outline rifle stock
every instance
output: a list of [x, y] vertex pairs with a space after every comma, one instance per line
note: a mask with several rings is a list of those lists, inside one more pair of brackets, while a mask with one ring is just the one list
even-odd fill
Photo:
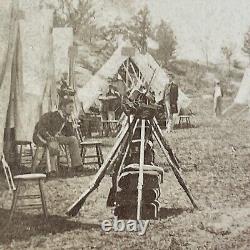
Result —
[[101, 181], [105, 175], [106, 171], [116, 154], [121, 145], [121, 143], [125, 140], [128, 133], [129, 127], [127, 123], [123, 131], [120, 136], [117, 140], [109, 154], [101, 167], [96, 174], [95, 178], [94, 179], [90, 184], [89, 188], [74, 202], [74, 204], [69, 207], [66, 213], [69, 216], [76, 216], [79, 211], [87, 198], [99, 185]]

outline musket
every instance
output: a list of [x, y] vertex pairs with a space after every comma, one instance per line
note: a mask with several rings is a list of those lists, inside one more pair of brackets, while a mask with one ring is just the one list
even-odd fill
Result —
[[198, 209], [198, 207], [194, 200], [194, 199], [185, 181], [181, 175], [180, 168], [178, 161], [173, 153], [173, 152], [162, 133], [156, 120], [156, 118], [153, 118], [150, 122], [153, 129], [153, 132], [156, 139], [160, 146], [163, 151], [164, 155], [165, 155], [170, 166], [174, 174], [178, 181], [178, 182], [185, 192], [190, 200], [192, 204], [195, 209]]
[[156, 70], [158, 69], [156, 67], [153, 72], [152, 76], [149, 82], [148, 87], [146, 91], [145, 95], [149, 92], [150, 88], [150, 86], [154, 78]]
[[[104, 177], [107, 170], [107, 169], [114, 160], [117, 159], [118, 155], [117, 153], [121, 146], [128, 138], [128, 133], [129, 127], [127, 123], [126, 124], [123, 129], [122, 132], [117, 139], [117, 140], [111, 150], [101, 167], [96, 174], [94, 178], [87, 189], [68, 209], [66, 213], [69, 216], [76, 216], [79, 211], [83, 205], [88, 196], [97, 188]], [[135, 119], [133, 119], [132, 123], [132, 127], [135, 123]]]

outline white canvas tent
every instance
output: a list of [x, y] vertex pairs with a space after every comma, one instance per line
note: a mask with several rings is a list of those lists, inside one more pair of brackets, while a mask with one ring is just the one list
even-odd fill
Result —
[[54, 106], [56, 102], [54, 84], [54, 72], [52, 38], [52, 34], [53, 14], [51, 10], [35, 8], [33, 4], [31, 9], [21, 3], [18, 7], [18, 1], [6, 0], [0, 11], [1, 22], [0, 29], [0, 52], [1, 56], [0, 61], [0, 155], [2, 153], [4, 145], [4, 132], [6, 128], [15, 128], [15, 140], [32, 140], [32, 135], [34, 127], [41, 114], [46, 112]]
[[250, 66], [248, 66], [245, 71], [240, 87], [236, 96], [234, 100], [234, 103], [238, 104], [249, 105], [250, 105]]
[[76, 64], [74, 74], [75, 72], [75, 86], [80, 89], [81, 88], [92, 78], [92, 74], [91, 71], [88, 70]]
[[[243, 77], [241, 83], [240, 87], [235, 98], [234, 99], [233, 103], [223, 111], [223, 114], [226, 115], [226, 114], [229, 115], [229, 113], [231, 117], [238, 117], [242, 116], [243, 117], [248, 110], [249, 113], [250, 101], [250, 64], [246, 69]], [[249, 115], [247, 115], [243, 118], [245, 118], [249, 119]]]
[[[132, 47], [128, 42], [121, 44], [118, 48], [108, 60], [94, 76], [79, 90], [78, 95], [79, 100], [82, 102], [84, 111], [86, 111], [93, 105], [100, 95], [108, 89], [108, 79], [114, 77], [117, 72], [122, 65], [129, 57], [122, 55], [122, 51], [124, 47]], [[135, 55], [130, 57], [140, 70], [144, 78], [149, 83], [155, 70], [155, 74], [150, 85], [155, 92], [157, 101], [160, 101], [163, 95], [164, 86], [169, 80], [167, 75], [163, 69], [159, 66], [152, 56], [148, 53], [144, 55], [136, 50]], [[179, 106], [184, 108], [188, 106], [190, 102], [189, 98], [180, 90], [179, 102]]]

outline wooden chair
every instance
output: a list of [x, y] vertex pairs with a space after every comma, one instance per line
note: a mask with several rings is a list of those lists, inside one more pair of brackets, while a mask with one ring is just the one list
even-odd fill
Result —
[[[98, 141], [85, 141], [80, 143], [81, 149], [81, 155], [83, 163], [83, 165], [92, 164], [98, 164], [99, 168], [100, 168], [104, 161], [101, 147], [102, 145], [102, 143]], [[96, 152], [96, 154], [91, 155], [87, 155], [87, 153], [88, 149], [92, 149], [90, 148], [94, 148]], [[97, 160], [89, 162], [84, 161], [87, 159], [98, 159]]]
[[[1, 160], [4, 171], [9, 188], [13, 193], [13, 197], [12, 204], [10, 212], [9, 220], [8, 221], [8, 225], [10, 224], [15, 212], [17, 209], [21, 210], [32, 209], [42, 209], [43, 211], [44, 217], [47, 222], [48, 214], [45, 196], [43, 189], [43, 182], [47, 175], [43, 174], [27, 174], [17, 175], [13, 177], [10, 169], [7, 162], [6, 161], [4, 155], [3, 155]], [[24, 195], [20, 194], [20, 192], [21, 186], [28, 182], [32, 182], [38, 185], [39, 190], [39, 194], [34, 194]], [[28, 204], [17, 206], [18, 200], [25, 200], [29, 201], [34, 200], [38, 200], [36, 199], [40, 199], [42, 203], [33, 203], [31, 202]], [[15, 185], [16, 182], [16, 187]]]
[[102, 125], [102, 137], [103, 135], [108, 136], [113, 136], [117, 133], [118, 127], [118, 125], [119, 121], [117, 120], [103, 120], [101, 121]]
[[[19, 168], [22, 164], [23, 158], [30, 158], [30, 163], [32, 163], [33, 157], [33, 150], [31, 141], [23, 141], [17, 140], [19, 141], [15, 141], [15, 145], [18, 157], [18, 161], [17, 162]], [[29, 152], [26, 152], [24, 149], [24, 147], [29, 147]]]

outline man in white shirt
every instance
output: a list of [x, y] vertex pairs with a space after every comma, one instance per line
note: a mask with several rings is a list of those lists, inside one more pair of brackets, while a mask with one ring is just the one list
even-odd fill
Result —
[[222, 102], [223, 92], [221, 87], [220, 82], [218, 79], [215, 83], [214, 91], [213, 95], [214, 103], [214, 109], [215, 117], [220, 117], [222, 113]]

